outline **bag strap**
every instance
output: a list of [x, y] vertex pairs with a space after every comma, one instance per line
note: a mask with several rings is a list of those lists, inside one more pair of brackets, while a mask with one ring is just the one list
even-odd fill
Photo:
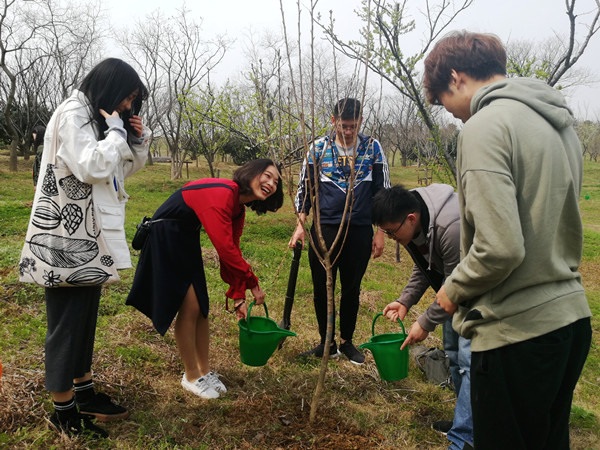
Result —
[[60, 105], [55, 112], [54, 120], [55, 120], [53, 133], [49, 151], [49, 159], [56, 167], [57, 161], [57, 154], [59, 146], [59, 131], [60, 119], [66, 104], [66, 101]]
[[413, 258], [418, 265], [421, 271], [427, 279], [429, 281], [430, 285], [436, 293], [440, 290], [443, 284], [444, 276], [439, 272], [431, 269], [427, 269], [428, 263], [416, 245], [412, 241], [406, 246]]
[[208, 188], [221, 187], [227, 188], [233, 191], [232, 187], [224, 183], [207, 183], [203, 184], [198, 184], [186, 186], [182, 188], [182, 191], [193, 190]]
[[[209, 183], [192, 185], [181, 188], [182, 191], [193, 190], [197, 190], [207, 188], [221, 187], [229, 189], [233, 191], [232, 187], [224, 183], [220, 183], [216, 182], [218, 183]], [[242, 211], [235, 217], [232, 219], [236, 219], [239, 217], [243, 214], [244, 210], [243, 206]]]

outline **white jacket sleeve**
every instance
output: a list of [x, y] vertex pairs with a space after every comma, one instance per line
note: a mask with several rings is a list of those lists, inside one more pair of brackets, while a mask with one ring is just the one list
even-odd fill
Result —
[[116, 171], [116, 167], [126, 161], [133, 161], [134, 157], [132, 150], [124, 138], [115, 130], [109, 130], [104, 140], [98, 141], [92, 124], [87, 115], [79, 112], [83, 109], [78, 109], [64, 111], [60, 118], [59, 135], [60, 143], [57, 155], [58, 159], [63, 162], [80, 181], [92, 184], [97, 183], [113, 175]]
[[148, 158], [149, 147], [152, 133], [148, 128], [144, 126], [143, 129], [141, 138], [139, 138], [129, 135], [129, 144], [132, 152], [133, 158], [124, 162], [124, 176], [129, 177], [145, 166]]

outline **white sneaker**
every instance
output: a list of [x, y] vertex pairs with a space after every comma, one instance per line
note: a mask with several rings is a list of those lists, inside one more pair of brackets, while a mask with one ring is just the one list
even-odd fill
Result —
[[219, 393], [224, 395], [227, 391], [227, 390], [226, 386], [219, 380], [219, 375], [215, 373], [212, 370], [203, 377], [208, 382], [211, 387]]
[[202, 377], [198, 379], [193, 382], [188, 381], [184, 372], [181, 382], [182, 387], [189, 391], [202, 398], [209, 399], [215, 399], [219, 397], [219, 393], [213, 388], [211, 384], [206, 377]]

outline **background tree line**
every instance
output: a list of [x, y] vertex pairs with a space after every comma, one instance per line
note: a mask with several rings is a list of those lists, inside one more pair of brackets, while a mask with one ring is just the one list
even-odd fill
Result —
[[[224, 36], [204, 36], [201, 19], [182, 7], [169, 17], [157, 10], [140, 19], [126, 30], [112, 28], [100, 0], [79, 3], [56, 0], [1, 0], [0, 17], [0, 142], [10, 147], [11, 169], [16, 170], [18, 157], [29, 159], [33, 126], [47, 123], [56, 106], [65, 99], [92, 67], [110, 52], [106, 45], [114, 39], [124, 58], [137, 69], [151, 92], [143, 114], [146, 125], [154, 131], [153, 154], [164, 148], [172, 161], [171, 178], [180, 178], [184, 161], [204, 157], [215, 176], [213, 163], [219, 158], [231, 158], [237, 165], [259, 156], [270, 156], [289, 165], [304, 158], [307, 141], [330, 131], [331, 104], [343, 96], [362, 97], [365, 107], [364, 132], [379, 138], [391, 164], [418, 164], [445, 168], [451, 183], [458, 125], [424, 101], [421, 83], [422, 60], [434, 42], [449, 29], [454, 19], [468, 9], [474, 0], [448, 0], [426, 1], [425, 20], [416, 20], [417, 14], [409, 10], [408, 1], [364, 0], [356, 13], [363, 24], [360, 41], [346, 41], [338, 36], [333, 12], [330, 18], [313, 17], [313, 24], [328, 40], [303, 45], [267, 33], [249, 38], [244, 47], [245, 69], [225, 82], [215, 82], [214, 72], [234, 43]], [[593, 11], [577, 12], [575, 0], [565, 1], [565, 36], [557, 35], [539, 42], [516, 41], [507, 43], [509, 76], [533, 76], [562, 89], [596, 81], [585, 68], [574, 67], [598, 29], [599, 2]], [[596, 162], [600, 148], [600, 119], [579, 122], [577, 127], [585, 155]], [[418, 50], [410, 54], [403, 51], [409, 41], [422, 43]], [[368, 73], [360, 73], [360, 64], [369, 68]]]

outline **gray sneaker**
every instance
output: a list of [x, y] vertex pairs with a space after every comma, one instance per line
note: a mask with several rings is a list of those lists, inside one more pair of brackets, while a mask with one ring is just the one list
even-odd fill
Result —
[[219, 394], [205, 377], [201, 377], [193, 382], [188, 381], [184, 372], [181, 382], [183, 388], [189, 391], [202, 398], [209, 399], [215, 399], [219, 397]]

